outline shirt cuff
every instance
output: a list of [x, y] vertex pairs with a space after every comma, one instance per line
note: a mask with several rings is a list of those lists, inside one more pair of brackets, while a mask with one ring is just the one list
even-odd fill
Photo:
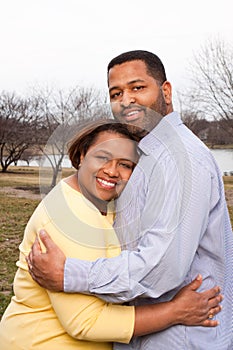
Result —
[[89, 292], [88, 287], [88, 277], [92, 262], [88, 261], [81, 260], [73, 258], [67, 258], [65, 263], [64, 272], [64, 292], [69, 293], [87, 293]]

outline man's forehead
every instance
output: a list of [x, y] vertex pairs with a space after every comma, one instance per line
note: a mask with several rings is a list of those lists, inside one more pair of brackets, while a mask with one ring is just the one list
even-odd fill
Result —
[[147, 67], [143, 61], [137, 60], [138, 61], [133, 61], [125, 62], [121, 64], [113, 66], [109, 71], [108, 74], [108, 82], [109, 88], [112, 88], [115, 84], [113, 83], [121, 80], [124, 79], [128, 80], [129, 83], [133, 83], [134, 79], [135, 80], [141, 79], [141, 74], [145, 74], [148, 75], [147, 71]]

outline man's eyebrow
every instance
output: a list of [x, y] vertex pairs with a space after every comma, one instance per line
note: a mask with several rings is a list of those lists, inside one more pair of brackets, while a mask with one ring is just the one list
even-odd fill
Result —
[[[145, 81], [141, 79], [136, 79], [134, 80], [133, 80], [127, 83], [127, 85], [132, 85], [136, 83], [144, 83]], [[116, 86], [111, 87], [109, 88], [109, 92], [110, 92], [115, 89], [118, 90], [116, 89], [120, 89], [120, 87]]]

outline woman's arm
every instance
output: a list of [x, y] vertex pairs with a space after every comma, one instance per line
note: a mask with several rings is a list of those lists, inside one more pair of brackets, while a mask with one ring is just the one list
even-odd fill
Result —
[[131, 306], [122, 306], [104, 302], [96, 297], [79, 294], [69, 294], [48, 292], [51, 301], [56, 314], [67, 333], [76, 339], [90, 341], [114, 341], [128, 343], [133, 335], [139, 336], [159, 331], [176, 324], [181, 324], [197, 326], [215, 326], [219, 323], [215, 320], [208, 319], [209, 315], [214, 315], [220, 311], [219, 303], [222, 299], [218, 286], [210, 290], [202, 293], [195, 292], [203, 282], [200, 276], [181, 290], [171, 301], [152, 305], [138, 306], [135, 309], [135, 320], [134, 317], [134, 308]]
[[55, 313], [65, 331], [73, 338], [84, 341], [103, 342], [117, 342], [128, 343], [133, 336], [135, 315], [135, 310], [133, 306], [125, 306], [108, 303], [103, 301], [97, 297], [80, 294], [74, 294], [56, 293], [47, 291]]
[[200, 275], [189, 284], [181, 289], [173, 299], [169, 302], [163, 302], [156, 304], [136, 307], [135, 314], [135, 320], [134, 335], [138, 336], [156, 332], [177, 324], [183, 324], [187, 326], [197, 326], [214, 327], [218, 325], [218, 321], [211, 318], [221, 310], [220, 302], [224, 299], [220, 293], [220, 288], [216, 287], [201, 293], [195, 291], [201, 286], [202, 278]]

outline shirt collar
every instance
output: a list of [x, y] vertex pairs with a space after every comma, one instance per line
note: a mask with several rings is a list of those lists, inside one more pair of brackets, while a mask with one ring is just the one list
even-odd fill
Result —
[[173, 134], [175, 128], [179, 125], [183, 124], [183, 123], [178, 113], [179, 112], [172, 112], [167, 115], [161, 119], [161, 121], [157, 124], [155, 128], [140, 141], [138, 146], [141, 151], [147, 155], [148, 155], [157, 147], [162, 143], [168, 141]]

